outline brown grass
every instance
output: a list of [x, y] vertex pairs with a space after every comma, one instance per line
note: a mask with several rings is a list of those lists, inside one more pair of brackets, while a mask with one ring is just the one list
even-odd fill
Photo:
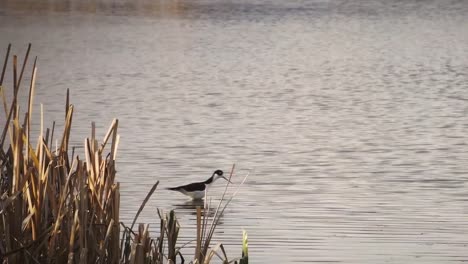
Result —
[[[30, 133], [34, 88], [37, 68], [34, 62], [29, 89], [28, 111], [21, 117], [17, 103], [17, 98], [30, 49], [29, 45], [19, 77], [17, 77], [17, 57], [13, 56], [13, 98], [10, 104], [6, 101], [3, 78], [7, 63], [8, 55], [5, 59], [0, 88], [7, 121], [2, 132], [0, 157], [1, 183], [1, 212], [0, 216], [1, 256], [6, 263], [117, 263], [119, 259], [119, 185], [115, 181], [115, 156], [118, 144], [118, 120], [114, 120], [106, 136], [100, 145], [95, 137], [94, 125], [91, 138], [85, 139], [85, 159], [78, 157], [72, 158], [69, 154], [69, 140], [74, 108], [69, 102], [68, 94], [66, 99], [64, 132], [59, 139], [59, 147], [52, 149], [52, 135], [49, 128], [44, 131], [43, 116], [41, 112], [40, 132], [34, 145]], [[107, 147], [109, 154], [104, 152]]]

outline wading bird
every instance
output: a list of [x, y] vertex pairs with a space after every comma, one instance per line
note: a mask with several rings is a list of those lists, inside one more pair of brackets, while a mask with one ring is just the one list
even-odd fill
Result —
[[177, 191], [178, 191], [192, 198], [192, 200], [199, 200], [204, 198], [205, 194], [205, 189], [208, 187], [217, 180], [217, 179], [222, 178], [232, 183], [230, 180], [223, 176], [223, 171], [221, 170], [218, 170], [214, 171], [211, 177], [205, 181], [201, 182], [190, 183], [190, 184], [179, 186], [177, 187], [167, 188], [168, 190]]

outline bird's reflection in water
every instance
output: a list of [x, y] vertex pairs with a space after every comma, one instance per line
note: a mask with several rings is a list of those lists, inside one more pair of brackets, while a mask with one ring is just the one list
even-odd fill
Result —
[[[175, 206], [177, 211], [184, 214], [188, 214], [196, 216], [197, 214], [197, 209], [198, 205], [201, 208], [202, 212], [201, 212], [203, 217], [205, 213], [210, 218], [214, 217], [218, 204], [219, 203], [215, 203], [207, 206], [206, 211], [205, 208], [205, 201], [203, 200], [190, 200], [180, 204], [176, 204]], [[218, 225], [223, 224], [223, 223], [222, 219], [223, 215], [220, 215]], [[218, 210], [218, 214], [221, 214], [222, 207]], [[211, 219], [210, 219], [208, 223], [211, 224]]]
[[175, 207], [180, 210], [181, 209], [185, 211], [193, 211], [193, 212], [196, 216], [196, 212], [198, 205], [203, 211], [205, 201], [203, 200], [189, 200], [181, 204], [176, 204]]

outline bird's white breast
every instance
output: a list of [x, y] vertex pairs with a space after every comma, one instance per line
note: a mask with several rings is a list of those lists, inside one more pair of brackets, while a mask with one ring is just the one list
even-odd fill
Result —
[[186, 195], [190, 197], [194, 200], [196, 200], [204, 198], [205, 194], [205, 191], [194, 191], [192, 192], [185, 192]]

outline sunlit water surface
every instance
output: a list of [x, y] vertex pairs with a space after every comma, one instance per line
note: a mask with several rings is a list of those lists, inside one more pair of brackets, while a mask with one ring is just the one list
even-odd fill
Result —
[[[242, 228], [249, 233], [250, 258], [253, 263], [459, 263], [468, 261], [468, 183], [468, 3], [464, 1], [403, 1], [251, 0], [247, 1], [205, 0], [107, 2], [57, 1], [22, 2], [1, 0], [0, 5], [0, 45], [3, 57], [8, 43], [13, 43], [13, 53], [23, 56], [28, 42], [33, 42], [32, 55], [39, 55], [36, 106], [44, 102], [48, 125], [55, 119], [62, 125], [65, 91], [70, 88], [75, 109], [73, 144], [80, 146], [90, 131], [90, 122], [95, 120], [101, 137], [114, 117], [119, 117], [121, 139], [117, 167], [122, 189], [122, 220], [130, 222], [152, 184], [159, 179], [161, 185], [139, 220], [156, 228], [160, 225], [155, 208], [176, 209], [182, 228], [180, 245], [195, 236], [195, 210], [183, 195], [166, 191], [162, 188], [205, 179], [217, 168], [227, 171], [236, 163], [235, 184], [250, 170], [251, 175], [223, 216], [213, 240], [225, 243], [230, 257], [240, 257]], [[223, 182], [218, 182], [212, 192], [214, 199], [223, 191]], [[185, 250], [188, 257], [193, 251], [193, 242]]]

